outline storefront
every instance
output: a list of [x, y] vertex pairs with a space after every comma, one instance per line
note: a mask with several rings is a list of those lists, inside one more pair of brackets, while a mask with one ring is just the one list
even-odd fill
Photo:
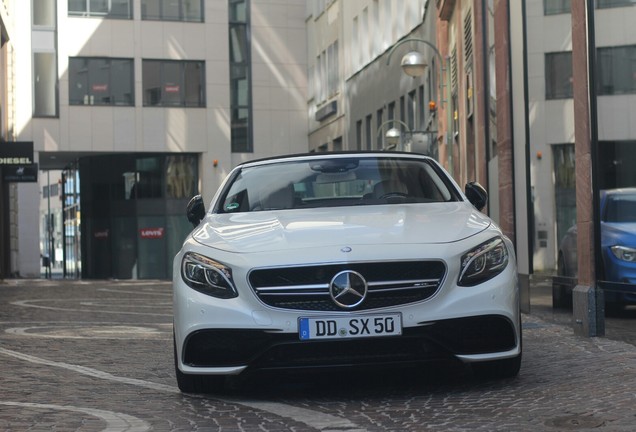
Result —
[[191, 227], [185, 216], [186, 205], [190, 198], [198, 192], [197, 156], [192, 154], [151, 154], [143, 153], [94, 156], [81, 158], [63, 173], [64, 228], [64, 273], [65, 277], [131, 279], [168, 279], [172, 277], [172, 258], [179, 249]]

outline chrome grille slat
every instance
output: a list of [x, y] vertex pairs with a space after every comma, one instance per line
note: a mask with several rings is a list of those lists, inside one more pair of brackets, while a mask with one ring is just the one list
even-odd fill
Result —
[[278, 293], [268, 292], [266, 293], [261, 293], [262, 296], [288, 296], [292, 295], [297, 296], [324, 296], [328, 297], [330, 293], [326, 292], [305, 292], [283, 293]]
[[317, 284], [315, 285], [300, 285], [282, 286], [262, 287], [256, 288], [256, 291], [260, 293], [264, 293], [268, 291], [298, 291], [314, 289], [321, 289], [328, 290], [329, 286], [328, 284]]
[[436, 285], [428, 285], [426, 286], [414, 286], [406, 287], [390, 288], [376, 289], [370, 290], [368, 291], [374, 293], [393, 292], [411, 290], [416, 290], [424, 288], [435, 288], [438, 286]]
[[432, 297], [440, 288], [446, 273], [446, 266], [442, 261], [434, 260], [418, 261], [367, 262], [338, 264], [313, 265], [292, 267], [257, 269], [250, 272], [248, 279], [251, 287], [259, 299], [267, 305], [282, 309], [316, 311], [334, 311], [341, 310], [333, 301], [329, 293], [329, 285], [333, 277], [341, 271], [350, 270], [360, 273], [367, 281], [368, 289], [367, 299], [355, 310], [368, 310], [420, 302]]
[[394, 285], [413, 284], [413, 285], [422, 283], [423, 284], [434, 284], [439, 283], [440, 279], [426, 279], [422, 280], [398, 280], [392, 281], [372, 282], [368, 282], [369, 287], [373, 286], [388, 285]]

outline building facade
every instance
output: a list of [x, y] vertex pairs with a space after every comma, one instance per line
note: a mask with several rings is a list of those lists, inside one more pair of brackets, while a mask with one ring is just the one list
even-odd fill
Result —
[[[569, 229], [576, 225], [575, 132], [572, 51], [572, 18], [570, 1], [526, 0], [528, 50], [530, 150], [531, 179], [534, 199], [534, 245], [533, 249], [534, 267], [537, 272], [556, 273], [558, 266], [560, 246]], [[599, 0], [594, 11], [595, 28], [598, 129], [598, 158], [599, 166], [598, 185], [600, 189], [636, 187], [636, 173], [630, 167], [635, 164], [636, 128], [632, 119], [636, 116], [636, 36], [632, 24], [636, 18], [636, 8], [632, 1], [613, 1]]]
[[[523, 31], [511, 32], [510, 19], [522, 21], [521, 7], [515, 2], [509, 7], [508, 1], [452, 0], [416, 0], [405, 2], [383, 0], [336, 1], [309, 1], [307, 14], [309, 65], [309, 142], [311, 151], [400, 149], [428, 154], [437, 159], [451, 174], [460, 185], [476, 180], [489, 190], [488, 212], [516, 243], [523, 291], [527, 295], [529, 282], [527, 182], [526, 178], [523, 51], [513, 52], [506, 49], [512, 43], [523, 45]], [[426, 67], [412, 75], [405, 73], [401, 65], [403, 57], [418, 53]], [[518, 101], [517, 116], [513, 118], [513, 101]]]
[[274, 155], [307, 151], [305, 5], [291, 0], [269, 1], [250, 0], [100, 1], [29, 0], [15, 3], [16, 45], [16, 94], [21, 95], [16, 118], [16, 140], [32, 142], [41, 173], [40, 184], [17, 184], [14, 207], [19, 216], [12, 225], [18, 239], [12, 250], [11, 274], [24, 277], [39, 276], [42, 270], [39, 255], [48, 256], [53, 268], [60, 262], [64, 276], [91, 278], [171, 278], [171, 260], [190, 228], [185, 218], [185, 203], [199, 192], [208, 203], [228, 172], [241, 161]]
[[[436, 118], [438, 106], [430, 108], [429, 102], [438, 100], [441, 59], [435, 54], [434, 15], [435, 6], [432, 1], [416, 0], [402, 3], [389, 1], [372, 0], [352, 1], [307, 1], [308, 63], [309, 88], [308, 97], [310, 151], [377, 150], [390, 146], [386, 139], [387, 132], [392, 129], [398, 132], [398, 140], [391, 145], [400, 145], [403, 150], [436, 151], [437, 125]], [[413, 79], [400, 71], [400, 60], [407, 51], [422, 48], [429, 66], [423, 75]], [[434, 47], [420, 46], [415, 42], [406, 46], [387, 64], [393, 46], [407, 38], [416, 38], [428, 41]]]
[[[15, 78], [13, 65], [14, 59], [13, 36], [14, 38], [13, 23], [11, 14], [13, 2], [5, 0], [0, 3], [0, 147], [0, 154], [4, 155], [5, 143], [15, 141], [15, 130], [14, 126], [15, 114], [15, 96], [13, 83]], [[15, 186], [4, 180], [4, 161], [0, 166], [0, 281], [8, 275], [11, 264], [11, 246], [16, 239], [10, 228], [10, 221], [15, 218], [15, 214], [11, 212], [10, 199], [15, 196], [14, 190]]]

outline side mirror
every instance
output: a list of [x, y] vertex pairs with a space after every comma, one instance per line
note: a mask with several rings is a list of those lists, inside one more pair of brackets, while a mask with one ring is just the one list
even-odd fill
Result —
[[477, 182], [468, 182], [465, 187], [465, 194], [469, 201], [480, 211], [485, 207], [488, 201], [488, 194], [484, 188]]
[[187, 205], [186, 211], [186, 215], [189, 222], [193, 224], [194, 227], [197, 227], [202, 219], [205, 217], [205, 207], [202, 196], [199, 194], [191, 198]]

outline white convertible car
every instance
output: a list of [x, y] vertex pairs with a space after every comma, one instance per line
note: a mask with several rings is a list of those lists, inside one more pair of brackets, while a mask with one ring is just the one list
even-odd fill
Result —
[[178, 387], [184, 392], [208, 391], [222, 385], [225, 377], [253, 370], [292, 368], [416, 365], [439, 358], [457, 359], [471, 366], [475, 373], [495, 377], [510, 377], [519, 374], [522, 348], [517, 275], [513, 245], [490, 219], [481, 212], [488, 196], [479, 184], [469, 183], [464, 193], [436, 161], [418, 154], [393, 152], [345, 152], [287, 156], [244, 163], [234, 169], [217, 192], [207, 213], [199, 195], [188, 204], [188, 219], [196, 226], [174, 259], [174, 355]]

